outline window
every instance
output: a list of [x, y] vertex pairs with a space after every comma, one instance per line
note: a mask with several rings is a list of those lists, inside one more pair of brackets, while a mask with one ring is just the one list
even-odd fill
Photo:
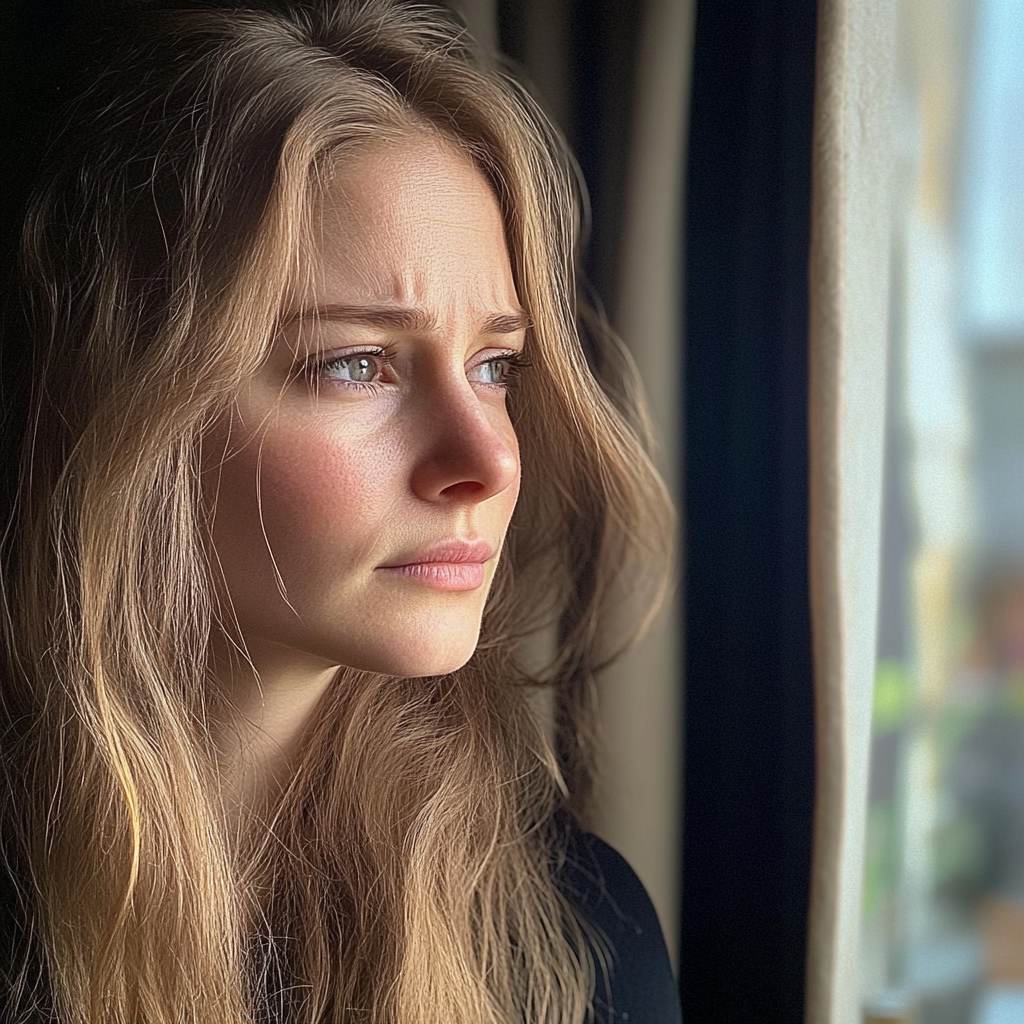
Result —
[[880, 602], [861, 938], [861, 984], [866, 1021], [916, 1020], [926, 1024], [988, 1024], [1024, 1020], [1024, 4], [1018, 0], [900, 0], [896, 197]]

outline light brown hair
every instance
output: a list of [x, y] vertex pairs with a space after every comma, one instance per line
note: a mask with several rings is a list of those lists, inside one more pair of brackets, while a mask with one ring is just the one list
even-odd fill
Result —
[[[571, 163], [556, 133], [519, 85], [479, 55], [445, 14], [386, 0], [150, 12], [117, 35], [118, 56], [75, 105], [25, 225], [22, 261], [29, 330], [37, 351], [15, 517], [4, 539], [2, 761], [8, 789], [3, 818], [5, 853], [22, 890], [25, 958], [11, 969], [9, 998], [28, 1019], [51, 1012], [62, 1022], [369, 1021], [379, 1024], [577, 1022], [585, 1019], [597, 972], [585, 927], [556, 884], [571, 810], [586, 797], [588, 724], [598, 625], [612, 579], [665, 560], [670, 509], [627, 409], [617, 408], [592, 377], [577, 334], [574, 284], [577, 207]], [[530, 316], [529, 366], [511, 403], [523, 461], [522, 491], [474, 657], [462, 670], [437, 679], [392, 679], [343, 670], [317, 710], [294, 777], [282, 797], [239, 832], [228, 827], [211, 724], [226, 709], [209, 672], [210, 637], [233, 629], [218, 601], [198, 472], [203, 434], [266, 356], [325, 162], [366, 143], [429, 129], [467, 153], [495, 190], [503, 215], [517, 293]], [[522, 639], [550, 622], [560, 630], [556, 656], [538, 680], [518, 666]], [[559, 710], [554, 752], [527, 700], [531, 684], [554, 686]]]

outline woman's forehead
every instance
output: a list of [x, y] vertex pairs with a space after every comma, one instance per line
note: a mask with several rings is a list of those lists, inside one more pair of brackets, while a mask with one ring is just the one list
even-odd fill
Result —
[[401, 192], [424, 193], [439, 185], [446, 191], [455, 189], [460, 196], [488, 196], [500, 223], [500, 210], [490, 185], [473, 160], [463, 149], [436, 133], [423, 130], [414, 130], [400, 136], [363, 144], [351, 150], [337, 150], [330, 154], [314, 198], [314, 210], [321, 220], [331, 216], [356, 211], [362, 215], [375, 215], [376, 219], [386, 221], [396, 198]]
[[501, 211], [487, 180], [464, 153], [432, 136], [424, 134], [365, 148], [338, 158], [312, 210], [311, 232], [300, 256], [300, 280], [322, 300], [325, 293], [331, 301], [389, 300], [411, 303], [427, 301], [439, 286], [472, 294], [491, 305], [517, 307]]

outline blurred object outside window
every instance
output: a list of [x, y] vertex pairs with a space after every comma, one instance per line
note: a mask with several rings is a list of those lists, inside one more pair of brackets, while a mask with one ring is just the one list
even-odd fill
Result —
[[898, 0], [901, 20], [894, 270], [879, 622], [861, 941], [863, 1021], [923, 1024], [1005, 1024], [1024, 1021], [1024, 0]]

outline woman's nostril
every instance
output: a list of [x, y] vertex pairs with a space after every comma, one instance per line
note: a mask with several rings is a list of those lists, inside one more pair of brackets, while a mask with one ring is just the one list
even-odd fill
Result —
[[504, 491], [519, 478], [519, 461], [515, 449], [503, 441], [492, 439], [489, 444], [474, 443], [474, 439], [464, 436], [460, 439], [443, 440], [427, 453], [413, 473], [413, 488], [422, 499], [457, 498], [466, 500], [481, 501]]
[[481, 496], [485, 490], [484, 484], [476, 481], [464, 481], [447, 486], [440, 492], [442, 496], [453, 498], [462, 498], [475, 499]]

